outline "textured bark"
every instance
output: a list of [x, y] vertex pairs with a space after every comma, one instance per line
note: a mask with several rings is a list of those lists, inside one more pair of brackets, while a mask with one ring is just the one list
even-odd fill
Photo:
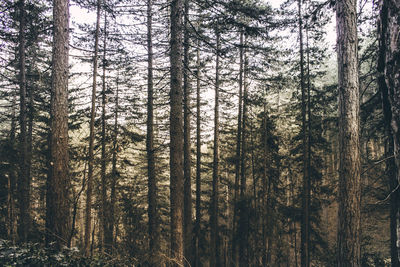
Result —
[[386, 158], [390, 158], [386, 161], [385, 173], [388, 179], [389, 189], [391, 193], [390, 198], [390, 238], [391, 266], [396, 267], [400, 266], [397, 245], [397, 229], [399, 220], [398, 220], [400, 197], [399, 191], [397, 190], [398, 182], [396, 175], [396, 168], [395, 159], [390, 157], [394, 155], [394, 149], [393, 136], [391, 130], [391, 121], [392, 119], [391, 106], [389, 98], [389, 93], [385, 78], [386, 52], [387, 46], [388, 18], [388, 10], [387, 1], [379, 1], [380, 9], [380, 14], [378, 22], [379, 46], [379, 50], [377, 66], [378, 74], [378, 84], [381, 95], [384, 119], [386, 137], [385, 146], [385, 158]]
[[360, 257], [360, 221], [361, 184], [360, 157], [359, 124], [359, 89], [358, 70], [357, 47], [356, 0], [344, 0], [336, 2], [337, 38], [338, 70], [339, 110], [339, 191], [338, 200], [339, 204], [338, 233], [337, 246], [338, 250], [337, 254], [338, 266], [361, 266]]
[[192, 201], [191, 178], [191, 167], [192, 163], [191, 158], [191, 133], [190, 135], [191, 128], [190, 124], [191, 118], [190, 114], [191, 88], [189, 76], [190, 60], [189, 55], [190, 51], [189, 26], [188, 19], [189, 21], [189, 0], [184, 0], [184, 12], [185, 16], [184, 23], [184, 67], [183, 90], [184, 98], [183, 102], [184, 108], [184, 247], [185, 247], [184, 251], [185, 263], [186, 266], [191, 266], [193, 261], [192, 256], [192, 233], [193, 229], [192, 222]]
[[[243, 51], [244, 60], [243, 67], [243, 113], [242, 124], [241, 147], [242, 145], [240, 160], [241, 167], [240, 178], [240, 197], [239, 220], [238, 232], [239, 242], [239, 266], [244, 267], [249, 265], [248, 244], [249, 233], [248, 226], [248, 208], [247, 185], [246, 169], [247, 147], [247, 132], [246, 125], [247, 127], [248, 99], [248, 88], [246, 82], [248, 63], [246, 55], [246, 51]], [[244, 40], [244, 45], [246, 44], [246, 40]]]
[[171, 47], [170, 56], [171, 87], [170, 96], [170, 105], [171, 109], [170, 114], [170, 178], [171, 234], [171, 251], [172, 265], [175, 266], [183, 265], [183, 206], [183, 186], [184, 182], [183, 171], [183, 126], [182, 103], [182, 79], [183, 75], [182, 58], [182, 39], [183, 25], [182, 21], [183, 9], [183, 0], [171, 0], [171, 12], [170, 16], [171, 24], [171, 35], [170, 43]]
[[212, 188], [211, 202], [210, 225], [210, 267], [221, 266], [219, 254], [220, 249], [219, 246], [219, 226], [218, 222], [219, 210], [218, 206], [219, 200], [219, 82], [219, 63], [220, 55], [219, 57], [220, 49], [220, 35], [218, 25], [216, 27], [216, 47], [215, 88], [215, 97], [214, 116], [214, 120], [213, 161]]
[[[396, 168], [395, 173], [396, 181], [393, 181], [392, 187], [396, 184], [396, 188], [392, 200], [397, 207], [392, 207], [391, 216], [396, 221], [396, 225], [391, 227], [396, 228], [396, 237], [393, 236], [392, 239], [396, 238], [397, 243], [395, 248], [392, 248], [392, 259], [397, 260], [397, 262], [392, 262], [392, 266], [399, 266], [400, 250], [400, 246], [399, 242], [400, 238], [400, 227], [399, 200], [399, 191], [397, 187], [400, 180], [400, 120], [400, 55], [400, 5], [399, 1], [391, 0], [383, 1], [385, 6], [387, 7], [387, 25], [385, 37], [386, 56], [384, 71], [386, 85], [388, 89], [388, 93], [391, 110], [391, 129], [393, 140], [393, 150]], [[394, 229], [392, 229], [394, 235]]]
[[47, 184], [46, 205], [46, 217], [47, 243], [55, 241], [58, 249], [68, 241], [70, 214], [68, 192], [70, 183], [68, 169], [68, 162], [69, 158], [68, 153], [68, 65], [69, 43], [69, 4], [68, 0], [53, 0], [53, 16], [54, 20], [53, 43], [51, 98], [50, 123], [50, 151], [49, 174]]
[[106, 176], [106, 98], [106, 89], [107, 85], [106, 81], [107, 63], [107, 29], [108, 25], [107, 20], [107, 11], [104, 14], [103, 42], [102, 87], [102, 126], [101, 139], [102, 143], [101, 150], [101, 170], [102, 190], [101, 194], [102, 202], [102, 216], [104, 216], [102, 221], [103, 233], [103, 244], [105, 252], [109, 254], [113, 254], [114, 240], [113, 235], [114, 231], [115, 213], [114, 215], [115, 203], [115, 195], [117, 176], [116, 169], [118, 146], [117, 142], [118, 136], [118, 126], [119, 98], [118, 77], [119, 73], [117, 71], [117, 77], [115, 97], [114, 126], [112, 141], [113, 142], [112, 159], [112, 167], [110, 181], [110, 200], [107, 202], [107, 196], [108, 182]]
[[91, 113], [89, 129], [90, 129], [89, 137], [88, 160], [88, 175], [86, 187], [86, 199], [85, 222], [85, 228], [84, 247], [85, 255], [89, 257], [90, 251], [90, 243], [92, 216], [92, 192], [94, 156], [94, 134], [95, 113], [96, 95], [97, 81], [98, 59], [98, 45], [99, 41], [100, 21], [100, 0], [97, 0], [97, 14], [95, 36], [95, 40], [93, 62], [93, 81], [92, 85], [91, 108]]
[[[16, 223], [16, 209], [15, 205], [16, 189], [16, 185], [17, 177], [15, 171], [15, 157], [9, 157], [8, 162], [10, 168], [8, 172], [7, 191], [7, 222], [6, 226], [7, 228], [7, 236], [14, 244], [17, 238]], [[17, 119], [16, 114], [16, 96], [14, 93], [13, 99], [12, 106], [10, 134], [9, 141], [10, 139], [10, 151], [14, 151], [16, 142], [16, 123]]]
[[302, 7], [302, 0], [298, 0], [299, 39], [300, 45], [300, 77], [301, 99], [302, 132], [302, 147], [303, 169], [302, 192], [302, 209], [301, 232], [301, 267], [310, 267], [310, 255], [309, 246], [310, 228], [309, 218], [310, 206], [310, 196], [309, 179], [308, 146], [308, 141], [307, 137], [308, 133], [307, 129], [306, 106], [306, 88], [305, 81], [304, 58], [303, 28]]
[[28, 146], [27, 123], [27, 102], [26, 98], [27, 94], [26, 68], [25, 49], [26, 38], [25, 37], [26, 25], [25, 4], [25, 0], [21, 0], [18, 2], [19, 14], [19, 79], [20, 110], [19, 119], [20, 124], [19, 147], [19, 154], [20, 160], [17, 185], [18, 195], [19, 218], [18, 223], [18, 233], [19, 241], [24, 242], [28, 241], [29, 228], [31, 223], [30, 212], [30, 182], [28, 162]]
[[148, 61], [147, 91], [147, 137], [146, 141], [147, 159], [148, 181], [148, 215], [149, 219], [148, 226], [150, 255], [152, 255], [152, 259], [149, 259], [150, 266], [157, 266], [160, 264], [160, 260], [158, 256], [160, 248], [159, 239], [160, 232], [158, 220], [157, 205], [157, 179], [155, 171], [155, 164], [154, 131], [154, 109], [153, 104], [154, 100], [153, 91], [153, 54], [152, 31], [152, 10], [153, 0], [147, 0], [147, 39]]
[[238, 208], [237, 205], [239, 197], [239, 190], [240, 168], [241, 146], [242, 124], [242, 120], [243, 86], [243, 32], [241, 31], [240, 35], [239, 58], [240, 59], [239, 66], [239, 90], [238, 117], [238, 121], [236, 139], [236, 148], [235, 171], [234, 198], [233, 202], [234, 204], [233, 223], [233, 227], [232, 231], [233, 235], [232, 240], [232, 256], [236, 266], [238, 263], [238, 242], [239, 236], [237, 232], [237, 213]]
[[197, 74], [196, 81], [196, 204], [195, 211], [196, 209], [195, 233], [195, 247], [194, 258], [195, 256], [194, 266], [199, 267], [200, 265], [200, 244], [201, 222], [201, 115], [200, 102], [201, 98], [200, 87], [200, 73], [201, 69], [199, 41], [198, 41], [197, 45], [196, 58], [197, 56], [196, 63], [197, 68], [196, 73]]

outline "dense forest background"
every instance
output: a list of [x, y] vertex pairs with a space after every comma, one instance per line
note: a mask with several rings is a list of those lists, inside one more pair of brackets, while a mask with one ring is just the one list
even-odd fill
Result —
[[281, 3], [259, 0], [70, 0], [0, 0], [0, 263], [26, 266], [227, 266], [399, 266], [399, 185], [400, 171], [399, 2], [391, 0], [288, 0]]

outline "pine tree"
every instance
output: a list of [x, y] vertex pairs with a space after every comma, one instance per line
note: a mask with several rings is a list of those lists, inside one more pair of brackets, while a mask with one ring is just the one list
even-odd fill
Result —
[[50, 112], [51, 117], [50, 138], [50, 169], [47, 183], [46, 206], [46, 218], [47, 242], [55, 241], [59, 249], [68, 241], [70, 213], [68, 192], [69, 188], [68, 163], [68, 95], [68, 75], [69, 29], [69, 2], [66, 0], [55, 0], [53, 8], [54, 27], [53, 38], [52, 79], [51, 107]]
[[340, 157], [339, 170], [339, 194], [338, 199], [339, 203], [338, 226], [337, 254], [338, 266], [361, 266], [361, 254], [360, 242], [361, 220], [360, 208], [361, 196], [361, 175], [360, 156], [359, 125], [359, 91], [358, 72], [357, 49], [356, 1], [351, 0], [347, 1], [340, 1], [336, 3], [337, 30], [338, 76], [339, 102], [339, 153]]

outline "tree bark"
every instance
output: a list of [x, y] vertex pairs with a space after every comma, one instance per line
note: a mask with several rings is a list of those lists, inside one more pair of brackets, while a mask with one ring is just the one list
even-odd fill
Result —
[[56, 247], [60, 248], [68, 242], [70, 213], [68, 192], [70, 183], [68, 169], [68, 162], [69, 158], [68, 153], [68, 66], [69, 44], [69, 0], [53, 0], [53, 16], [54, 20], [53, 41], [52, 73], [51, 96], [50, 123], [50, 151], [49, 174], [47, 182], [46, 207], [46, 227], [47, 233], [46, 238], [47, 244], [54, 240], [56, 243]]
[[201, 87], [200, 80], [200, 73], [201, 69], [199, 41], [198, 41], [197, 45], [196, 58], [197, 56], [196, 63], [197, 67], [196, 72], [197, 75], [196, 80], [196, 207], [195, 236], [195, 254], [194, 252], [195, 261], [194, 262], [196, 267], [200, 267], [200, 244], [201, 222], [201, 112], [200, 105], [201, 95], [200, 91]]
[[221, 266], [219, 254], [219, 229], [218, 220], [219, 210], [218, 206], [219, 200], [219, 82], [219, 65], [220, 55], [219, 57], [220, 49], [220, 35], [218, 25], [216, 25], [216, 62], [215, 73], [215, 95], [214, 118], [214, 123], [213, 158], [212, 191], [211, 202], [210, 225], [210, 265], [212, 267], [217, 266]]
[[[399, 197], [400, 165], [400, 90], [400, 60], [399, 56], [400, 52], [400, 42], [399, 38], [400, 30], [400, 2], [393, 0], [384, 0], [382, 8], [387, 8], [387, 20], [385, 38], [384, 40], [386, 49], [384, 70], [385, 80], [388, 91], [388, 95], [391, 111], [391, 130], [393, 141], [393, 145], [394, 163], [396, 167], [393, 180], [390, 187], [394, 187], [391, 199], [392, 204], [391, 211], [391, 223], [396, 225], [391, 225], [392, 230], [391, 237], [392, 242], [396, 241], [396, 247], [392, 246], [391, 252], [392, 256], [392, 266], [399, 266], [400, 250], [400, 246], [399, 242], [400, 238], [400, 224]], [[385, 15], [382, 11], [381, 15]], [[396, 224], [392, 221], [395, 220]]]
[[[247, 135], [246, 128], [247, 124], [248, 102], [248, 88], [246, 82], [247, 73], [248, 69], [248, 61], [246, 56], [246, 52], [244, 49], [243, 54], [244, 59], [243, 68], [243, 112], [242, 125], [241, 144], [242, 150], [241, 148], [240, 162], [241, 166], [240, 179], [240, 197], [239, 220], [238, 234], [239, 240], [239, 266], [243, 267], [248, 266], [249, 255], [248, 254], [248, 240], [249, 236], [248, 225], [248, 208], [247, 185], [246, 168], [247, 146], [246, 141]], [[246, 45], [246, 40], [244, 40], [243, 44]]]
[[190, 122], [191, 118], [190, 114], [191, 88], [189, 76], [190, 64], [189, 52], [190, 47], [189, 30], [189, 0], [184, 0], [184, 12], [185, 16], [184, 23], [184, 43], [183, 41], [184, 49], [184, 70], [183, 74], [184, 76], [183, 83], [184, 99], [183, 103], [184, 107], [184, 245], [185, 249], [184, 253], [185, 261], [185, 266], [191, 266], [193, 261], [192, 256], [192, 201], [191, 178], [191, 164], [192, 166], [191, 157], [191, 137], [190, 130], [191, 132]]
[[[7, 190], [8, 188], [7, 201], [7, 235], [8, 239], [15, 243], [17, 239], [16, 222], [15, 198], [16, 194], [16, 187], [17, 177], [15, 171], [15, 157], [9, 157], [8, 162], [10, 167], [8, 173]], [[16, 137], [16, 123], [17, 119], [16, 114], [16, 106], [17, 102], [16, 98], [16, 94], [13, 95], [12, 105], [11, 122], [9, 142], [10, 142], [10, 151], [15, 151]]]
[[19, 137], [20, 141], [19, 146], [19, 152], [20, 160], [18, 178], [17, 182], [19, 215], [18, 228], [18, 236], [20, 242], [27, 242], [28, 240], [29, 230], [31, 222], [30, 213], [30, 182], [28, 160], [28, 146], [27, 123], [27, 102], [26, 98], [27, 94], [26, 67], [25, 47], [26, 39], [25, 35], [26, 27], [25, 0], [21, 0], [18, 2], [19, 12], [19, 72], [20, 106], [20, 113], [19, 117], [20, 125], [20, 133]]
[[[384, 118], [386, 139], [385, 144], [385, 158], [388, 158], [394, 155], [394, 149], [393, 136], [391, 130], [391, 121], [392, 119], [391, 106], [389, 98], [389, 93], [385, 78], [386, 53], [387, 45], [386, 35], [388, 30], [388, 7], [386, 1], [379, 1], [380, 9], [380, 14], [378, 21], [379, 47], [377, 67], [378, 73], [378, 84], [381, 95], [383, 112]], [[396, 168], [395, 159], [392, 157], [386, 161], [385, 173], [388, 179], [390, 198], [390, 236], [391, 266], [396, 267], [400, 266], [397, 245], [397, 229], [400, 199], [399, 191], [396, 189], [398, 185], [396, 174]]]
[[152, 10], [153, 0], [147, 0], [147, 39], [148, 61], [147, 91], [147, 135], [146, 140], [147, 158], [148, 180], [148, 214], [149, 220], [148, 224], [150, 257], [149, 262], [150, 266], [159, 266], [161, 258], [159, 258], [160, 248], [159, 237], [160, 233], [157, 209], [157, 179], [155, 169], [155, 159], [154, 136], [154, 109], [153, 104], [154, 100], [153, 85], [153, 53], [152, 30]]
[[301, 98], [302, 131], [302, 146], [303, 170], [302, 193], [302, 209], [301, 232], [301, 267], [309, 267], [310, 263], [309, 254], [309, 214], [310, 196], [309, 183], [308, 162], [307, 147], [308, 149], [307, 138], [307, 129], [306, 106], [306, 96], [304, 62], [303, 28], [302, 7], [302, 0], [298, 0], [298, 11], [300, 52], [300, 76]]
[[232, 233], [233, 233], [232, 240], [232, 259], [237, 267], [239, 259], [238, 254], [238, 242], [239, 236], [237, 232], [237, 220], [239, 192], [240, 169], [241, 147], [242, 124], [242, 120], [243, 86], [243, 45], [244, 47], [243, 40], [243, 30], [240, 33], [239, 58], [240, 59], [239, 66], [239, 90], [238, 117], [238, 121], [236, 139], [236, 147], [235, 170], [234, 198], [233, 204], [234, 202]]
[[172, 0], [170, 17], [171, 25], [171, 37], [170, 42], [171, 46], [170, 57], [171, 86], [170, 97], [170, 105], [171, 109], [170, 114], [170, 187], [171, 217], [171, 256], [173, 261], [172, 265], [175, 266], [183, 265], [183, 248], [183, 186], [184, 182], [183, 169], [183, 126], [182, 103], [182, 78], [183, 74], [182, 61], [182, 39], [183, 25], [182, 21], [183, 13], [183, 0]]
[[96, 91], [97, 85], [98, 53], [99, 34], [100, 28], [100, 12], [101, 8], [100, 4], [100, 0], [97, 0], [97, 14], [96, 21], [95, 40], [93, 62], [93, 80], [92, 87], [91, 106], [90, 129], [89, 139], [88, 158], [88, 173], [86, 193], [85, 227], [84, 250], [86, 256], [90, 256], [90, 243], [92, 216], [92, 192], [94, 156], [94, 138], [95, 132], [94, 128], [95, 118]]
[[337, 38], [338, 70], [339, 110], [339, 193], [338, 197], [339, 207], [338, 215], [339, 215], [337, 247], [338, 249], [337, 258], [339, 267], [344, 266], [361, 266], [360, 236], [361, 228], [360, 210], [361, 194], [360, 148], [359, 133], [359, 85], [358, 70], [357, 47], [357, 23], [356, 0], [345, 0], [336, 2]]

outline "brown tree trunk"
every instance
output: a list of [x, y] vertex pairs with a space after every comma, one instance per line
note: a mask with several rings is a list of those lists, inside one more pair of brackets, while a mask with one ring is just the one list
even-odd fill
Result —
[[47, 244], [54, 240], [58, 248], [66, 244], [68, 240], [70, 221], [69, 197], [68, 194], [70, 183], [68, 169], [68, 71], [69, 39], [69, 4], [68, 0], [53, 0], [53, 16], [54, 20], [53, 35], [52, 79], [51, 90], [50, 129], [50, 151], [49, 174], [47, 182], [46, 207], [46, 227], [47, 233], [46, 238]]
[[[244, 60], [243, 69], [243, 113], [242, 124], [241, 147], [242, 145], [240, 160], [241, 167], [240, 178], [240, 198], [239, 221], [238, 231], [239, 243], [239, 266], [243, 267], [248, 266], [249, 255], [248, 254], [248, 240], [249, 236], [248, 225], [248, 208], [247, 185], [246, 168], [247, 148], [246, 137], [247, 139], [246, 125], [247, 127], [248, 99], [248, 88], [246, 83], [246, 79], [248, 68], [248, 61], [246, 55], [246, 51], [243, 51]], [[246, 39], [243, 44], [246, 45]]]
[[220, 35], [218, 25], [216, 25], [216, 65], [215, 70], [216, 74], [215, 79], [215, 95], [214, 118], [214, 122], [213, 161], [212, 189], [211, 202], [210, 225], [210, 267], [221, 266], [219, 254], [220, 250], [219, 245], [219, 227], [218, 220], [219, 210], [218, 206], [219, 200], [219, 82], [219, 65], [220, 55], [219, 57], [220, 49]]
[[[391, 198], [392, 205], [391, 210], [391, 216], [392, 224], [394, 224], [393, 220], [395, 220], [397, 224], [391, 226], [391, 240], [396, 241], [396, 247], [393, 246], [391, 250], [392, 258], [392, 266], [399, 266], [400, 250], [399, 242], [400, 238], [400, 229], [399, 192], [398, 187], [400, 179], [400, 105], [400, 60], [399, 56], [400, 52], [400, 42], [399, 38], [400, 30], [400, 2], [393, 0], [384, 0], [382, 9], [387, 8], [387, 20], [384, 44], [386, 51], [385, 55], [386, 59], [384, 68], [385, 80], [388, 91], [388, 95], [391, 111], [391, 131], [393, 139], [393, 147], [394, 161], [396, 168], [393, 174], [395, 177], [391, 183], [391, 187], [395, 187]], [[382, 11], [381, 15], [385, 15]]]
[[[16, 223], [15, 198], [16, 192], [16, 185], [17, 177], [15, 171], [15, 158], [10, 156], [8, 161], [10, 168], [8, 173], [7, 190], [8, 188], [7, 201], [7, 236], [14, 244], [17, 238]], [[15, 151], [16, 135], [16, 123], [17, 119], [16, 114], [16, 105], [17, 103], [16, 96], [14, 93], [12, 104], [11, 125], [9, 141], [10, 139], [10, 151]]]
[[239, 59], [240, 57], [239, 68], [239, 87], [238, 120], [236, 140], [236, 148], [235, 171], [234, 198], [233, 202], [234, 204], [233, 210], [232, 241], [232, 259], [236, 267], [239, 261], [238, 252], [238, 242], [239, 236], [237, 232], [237, 220], [239, 193], [240, 166], [241, 149], [242, 121], [242, 105], [243, 101], [242, 97], [243, 91], [243, 47], [243, 31], [240, 32]]
[[18, 235], [20, 243], [28, 241], [29, 228], [31, 223], [30, 212], [30, 182], [28, 160], [28, 146], [27, 123], [27, 102], [26, 98], [27, 94], [26, 69], [25, 50], [25, 37], [26, 25], [25, 2], [24, 0], [20, 0], [18, 3], [19, 11], [19, 70], [20, 108], [20, 113], [19, 117], [20, 125], [20, 133], [19, 154], [20, 160], [17, 185], [18, 195], [19, 218], [18, 225]]
[[171, 213], [171, 257], [173, 261], [172, 265], [175, 266], [183, 265], [183, 256], [184, 252], [183, 241], [183, 186], [184, 182], [183, 169], [183, 127], [182, 104], [182, 79], [183, 75], [182, 60], [182, 41], [183, 25], [182, 21], [183, 13], [183, 0], [171, 0], [171, 12], [170, 16], [171, 24], [171, 37], [170, 41], [171, 47], [170, 56], [171, 80], [170, 103], [171, 110], [170, 113], [170, 191]]
[[101, 172], [102, 190], [101, 194], [102, 204], [102, 223], [101, 223], [103, 230], [103, 244], [105, 252], [109, 254], [113, 254], [113, 245], [114, 217], [115, 197], [116, 171], [117, 149], [118, 125], [118, 103], [119, 99], [118, 82], [118, 71], [117, 74], [117, 80], [115, 101], [114, 122], [113, 147], [112, 154], [112, 165], [110, 189], [110, 200], [107, 202], [107, 189], [106, 166], [106, 91], [107, 85], [106, 81], [107, 63], [106, 54], [107, 56], [107, 12], [104, 12], [104, 27], [103, 32], [104, 36], [103, 43], [103, 63], [102, 68], [103, 72], [102, 77], [102, 121], [101, 144]]
[[200, 87], [200, 73], [201, 69], [199, 41], [198, 41], [197, 45], [196, 58], [197, 56], [196, 63], [197, 67], [196, 74], [197, 74], [196, 81], [196, 209], [195, 236], [195, 251], [194, 255], [195, 259], [194, 263], [196, 267], [200, 267], [200, 244], [201, 222], [201, 117], [200, 102], [201, 98]]
[[85, 225], [84, 251], [86, 256], [90, 256], [90, 243], [92, 216], [92, 190], [93, 176], [94, 154], [94, 134], [95, 112], [96, 94], [97, 80], [98, 58], [98, 45], [99, 41], [100, 21], [100, 12], [101, 8], [100, 4], [100, 0], [97, 0], [97, 15], [95, 37], [95, 41], [93, 63], [93, 80], [92, 89], [91, 104], [90, 131], [89, 138], [88, 161], [88, 173], [86, 195]]
[[302, 210], [301, 233], [301, 267], [309, 267], [310, 263], [309, 252], [309, 226], [310, 228], [309, 219], [310, 193], [309, 186], [308, 160], [307, 151], [307, 130], [306, 107], [306, 96], [304, 62], [303, 28], [302, 7], [302, 0], [298, 0], [299, 31], [300, 53], [300, 76], [301, 98], [302, 131], [303, 174], [302, 189]]
[[398, 182], [396, 175], [396, 166], [394, 158], [389, 158], [394, 155], [394, 149], [393, 136], [391, 130], [391, 121], [392, 119], [391, 106], [389, 98], [389, 93], [385, 78], [386, 53], [387, 45], [386, 35], [388, 30], [388, 10], [387, 1], [380, 1], [380, 14], [378, 22], [379, 46], [379, 50], [377, 66], [378, 70], [378, 85], [381, 94], [386, 136], [385, 147], [385, 158], [387, 158], [385, 172], [388, 179], [389, 189], [391, 193], [390, 198], [390, 237], [391, 241], [390, 245], [391, 257], [391, 266], [396, 267], [400, 266], [397, 245], [397, 229], [400, 199], [399, 191], [397, 190]]
[[160, 232], [158, 220], [157, 205], [157, 179], [155, 171], [155, 159], [154, 136], [154, 112], [153, 104], [154, 100], [153, 85], [153, 54], [152, 31], [152, 10], [153, 0], [147, 0], [147, 42], [148, 58], [147, 97], [147, 137], [146, 141], [148, 176], [148, 214], [149, 220], [148, 224], [149, 240], [149, 246], [151, 258], [149, 262], [150, 266], [158, 266], [161, 260], [159, 256], [160, 250], [159, 236]]
[[185, 16], [184, 23], [184, 74], [183, 87], [184, 99], [183, 103], [184, 107], [184, 245], [185, 249], [184, 253], [185, 261], [185, 266], [191, 266], [193, 261], [192, 258], [192, 202], [191, 177], [191, 140], [190, 129], [191, 131], [190, 122], [190, 103], [191, 99], [190, 92], [191, 88], [189, 76], [190, 64], [189, 52], [190, 47], [189, 30], [189, 0], [184, 0], [184, 12]]
[[356, 0], [336, 1], [337, 40], [338, 70], [339, 110], [339, 194], [338, 199], [339, 203], [338, 220], [338, 249], [337, 258], [339, 267], [344, 266], [361, 266], [360, 236], [361, 228], [360, 210], [361, 192], [360, 150], [359, 131], [359, 82], [358, 75], [357, 42]]

